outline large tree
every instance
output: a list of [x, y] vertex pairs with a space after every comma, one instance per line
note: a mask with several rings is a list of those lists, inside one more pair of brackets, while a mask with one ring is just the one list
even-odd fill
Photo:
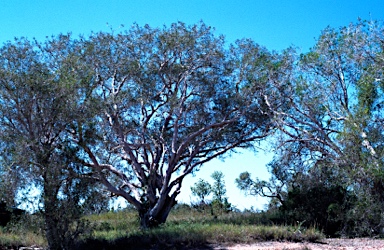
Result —
[[170, 210], [175, 204], [184, 178], [198, 169], [205, 163], [239, 147], [250, 147], [252, 143], [267, 136], [273, 123], [268, 105], [281, 105], [282, 99], [277, 97], [266, 100], [265, 95], [273, 90], [273, 79], [278, 77], [279, 62], [284, 60], [248, 40], [239, 41], [228, 50], [225, 46], [223, 37], [214, 36], [210, 27], [203, 24], [188, 26], [180, 22], [162, 29], [135, 26], [127, 32], [117, 34], [97, 33], [85, 42], [83, 60], [93, 75], [89, 85], [98, 87], [93, 91], [94, 106], [86, 112], [93, 114], [95, 140], [88, 142], [78, 133], [79, 129], [74, 129], [72, 135], [74, 139], [83, 150], [83, 164], [94, 170], [93, 174], [115, 195], [123, 197], [139, 211], [142, 227], [150, 227], [165, 222]]
[[201, 23], [190, 27], [177, 22], [168, 28], [156, 29], [134, 25], [130, 30], [118, 34], [110, 33], [95, 33], [88, 38], [82, 37], [76, 41], [67, 36], [60, 36], [42, 43], [22, 39], [4, 45], [1, 49], [1, 128], [4, 151], [1, 160], [10, 164], [1, 171], [13, 170], [42, 189], [48, 241], [52, 249], [61, 248], [61, 237], [71, 225], [58, 223], [63, 217], [59, 213], [67, 202], [74, 206], [90, 196], [89, 190], [80, 187], [98, 180], [113, 194], [124, 198], [138, 210], [142, 227], [156, 226], [165, 221], [179, 194], [184, 177], [199, 169], [205, 163], [240, 147], [249, 147], [271, 133], [275, 124], [272, 109], [285, 110], [284, 86], [276, 84], [287, 77], [291, 63], [288, 53], [280, 55], [270, 52], [249, 40], [241, 40], [227, 47], [223, 37], [214, 36], [211, 28]]
[[78, 119], [80, 110], [86, 99], [81, 87], [82, 81], [87, 78], [81, 72], [81, 66], [77, 64], [79, 53], [76, 42], [71, 39], [69, 35], [61, 35], [41, 43], [23, 38], [4, 44], [0, 50], [0, 116], [2, 176], [10, 180], [9, 184], [18, 185], [10, 190], [27, 190], [34, 187], [41, 191], [41, 211], [44, 216], [46, 227], [46, 235], [50, 249], [70, 249], [74, 238], [80, 232], [76, 230], [81, 214], [80, 203], [86, 200], [88, 191], [86, 187], [92, 184], [78, 178], [83, 167], [75, 162], [76, 149], [66, 133]]
[[[354, 234], [366, 234], [372, 232], [379, 232], [380, 225], [384, 220], [382, 216], [382, 205], [384, 200], [382, 194], [383, 184], [383, 146], [382, 142], [384, 131], [382, 126], [383, 116], [382, 108], [383, 102], [383, 23], [362, 21], [339, 29], [328, 28], [323, 31], [316, 44], [308, 53], [303, 54], [298, 58], [293, 76], [285, 93], [289, 101], [288, 110], [271, 109], [276, 118], [276, 127], [280, 130], [276, 135], [276, 156], [269, 166], [272, 177], [270, 182], [250, 181], [246, 172], [239, 177], [239, 186], [246, 189], [250, 187], [258, 193], [278, 198], [284, 203], [288, 191], [300, 187], [308, 188], [304, 181], [317, 179], [324, 188], [339, 186], [354, 193], [358, 199], [349, 213], [350, 221], [344, 221], [344, 232]], [[317, 173], [327, 173], [328, 179], [318, 178]], [[273, 192], [262, 193], [268, 190]]]

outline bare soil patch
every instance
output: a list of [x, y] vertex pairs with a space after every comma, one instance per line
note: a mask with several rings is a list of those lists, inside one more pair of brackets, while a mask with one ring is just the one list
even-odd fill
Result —
[[328, 250], [332, 249], [339, 250], [355, 250], [359, 249], [364, 250], [384, 250], [384, 240], [380, 239], [362, 238], [357, 238], [355, 239], [325, 239], [318, 243], [314, 243], [304, 242], [300, 243], [286, 242], [263, 242], [248, 244], [250, 245], [240, 244], [231, 246], [221, 247], [217, 247], [213, 249], [220, 250]]

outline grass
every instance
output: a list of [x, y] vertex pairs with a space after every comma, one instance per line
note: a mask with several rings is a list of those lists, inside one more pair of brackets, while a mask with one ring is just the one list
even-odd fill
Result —
[[31, 232], [18, 233], [14, 232], [9, 232], [7, 229], [0, 227], [0, 249], [2, 249], [1, 246], [5, 246], [18, 249], [19, 246], [40, 246], [45, 247], [47, 246], [45, 238], [41, 235]]
[[111, 212], [100, 215], [93, 215], [88, 218], [94, 225], [95, 229], [90, 238], [84, 239], [81, 249], [173, 249], [178, 249], [191, 247], [195, 247], [210, 249], [209, 246], [213, 244], [223, 244], [227, 245], [239, 243], [246, 244], [261, 241], [290, 241], [299, 242], [306, 241], [313, 242], [321, 239], [325, 236], [313, 228], [305, 229], [293, 226], [277, 226], [267, 222], [261, 214], [251, 213], [224, 213], [216, 216], [212, 216], [209, 211], [201, 211], [187, 207], [180, 209], [176, 209], [172, 211], [168, 219], [167, 223], [155, 229], [147, 230], [141, 230], [139, 227], [139, 222], [135, 211], [123, 211], [116, 213]]
[[[115, 212], [109, 212], [97, 215], [91, 215], [86, 217], [93, 229], [91, 235], [82, 238], [77, 249], [183, 249], [187, 248], [212, 249], [212, 244], [220, 244], [229, 245], [239, 243], [245, 244], [254, 242], [275, 240], [278, 241], [293, 241], [297, 242], [306, 241], [312, 242], [320, 240], [324, 236], [315, 229], [305, 229], [293, 226], [276, 226], [264, 218], [262, 214], [254, 213], [244, 213], [236, 212], [224, 213], [214, 216], [207, 210], [199, 210], [191, 208], [187, 206], [182, 206], [177, 209], [174, 209], [169, 216], [167, 223], [158, 228], [147, 230], [141, 230], [139, 226], [139, 222], [136, 211], [132, 210], [126, 210]], [[3, 229], [0, 232], [0, 246], [29, 246], [33, 245], [46, 246], [46, 241], [42, 235], [31, 232], [26, 232], [21, 236]]]

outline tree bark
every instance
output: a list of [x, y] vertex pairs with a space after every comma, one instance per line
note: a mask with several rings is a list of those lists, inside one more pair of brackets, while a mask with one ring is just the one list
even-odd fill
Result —
[[166, 201], [159, 211], [155, 216], [153, 213], [153, 206], [139, 210], [140, 224], [141, 228], [144, 229], [154, 228], [157, 227], [162, 224], [165, 223], [171, 210], [177, 203], [175, 199], [175, 198], [167, 196]]
[[57, 228], [58, 223], [57, 219], [53, 216], [47, 213], [45, 214], [46, 232], [46, 237], [48, 242], [49, 250], [62, 250], [60, 242], [61, 241], [60, 239], [58, 227]]
[[62, 250], [61, 243], [60, 231], [59, 226], [59, 222], [57, 214], [56, 190], [49, 185], [47, 179], [44, 188], [44, 207], [45, 211], [44, 213], [46, 229], [46, 237], [48, 242], [49, 250]]

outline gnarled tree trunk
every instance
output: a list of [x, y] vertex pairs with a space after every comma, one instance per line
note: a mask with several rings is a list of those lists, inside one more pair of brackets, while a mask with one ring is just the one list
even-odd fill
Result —
[[145, 229], [152, 228], [159, 226], [161, 224], [165, 223], [171, 210], [177, 203], [175, 199], [171, 197], [167, 196], [166, 201], [160, 210], [155, 215], [154, 212], [153, 206], [147, 207], [149, 208], [143, 207], [143, 208], [139, 210], [140, 224], [141, 228]]

